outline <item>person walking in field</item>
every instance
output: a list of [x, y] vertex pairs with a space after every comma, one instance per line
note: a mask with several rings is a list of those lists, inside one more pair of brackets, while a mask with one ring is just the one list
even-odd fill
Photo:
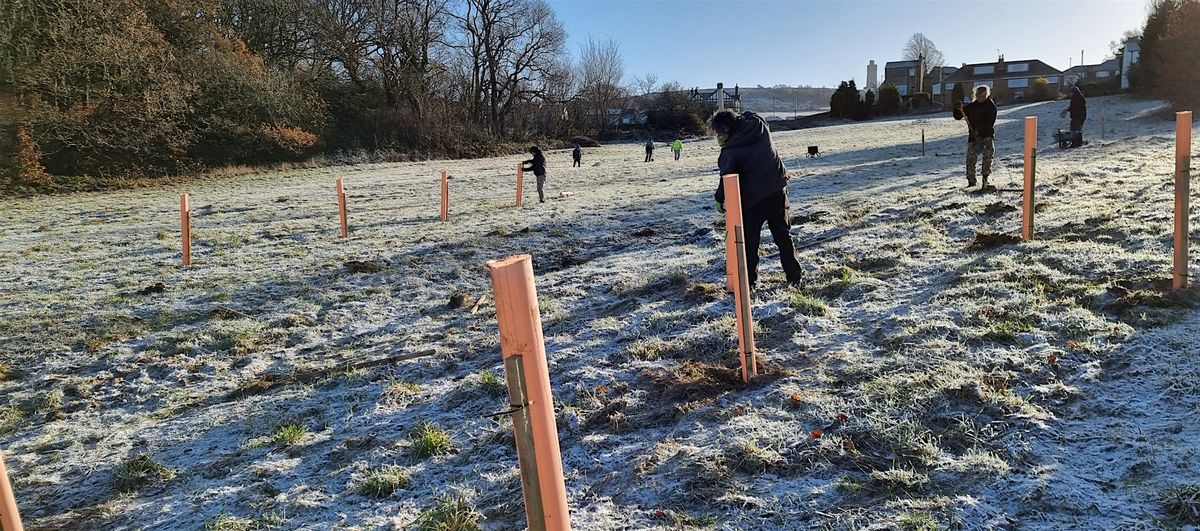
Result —
[[653, 158], [654, 144], [652, 139], [648, 139], [645, 145], [645, 149], [646, 155], [645, 162], [652, 162]]
[[581, 156], [582, 158], [581, 146], [577, 143], [576, 143], [572, 152], [573, 163], [573, 167], [581, 167]]
[[671, 145], [672, 150], [674, 154], [674, 160], [680, 160], [682, 148], [683, 147], [681, 139], [676, 139]]
[[[767, 224], [773, 239], [780, 252], [780, 258], [788, 284], [796, 284], [801, 281], [802, 271], [790, 232], [790, 206], [786, 191], [788, 173], [773, 143], [767, 123], [755, 113], [748, 111], [739, 115], [728, 109], [715, 112], [708, 121], [709, 128], [716, 134], [718, 143], [722, 148], [718, 158], [720, 175], [738, 174], [749, 284], [753, 289], [757, 280], [758, 252], [763, 224]], [[723, 212], [725, 199], [723, 187], [719, 181], [715, 194], [718, 209]]]
[[524, 171], [532, 171], [536, 177], [537, 190], [541, 204], [545, 202], [543, 189], [546, 178], [546, 159], [538, 146], [531, 146], [528, 151], [533, 155], [532, 159], [527, 160], [522, 162]]
[[1070, 147], [1081, 147], [1083, 140], [1083, 126], [1087, 116], [1087, 105], [1085, 97], [1078, 85], [1072, 86], [1072, 94], [1069, 107], [1061, 113], [1061, 117], [1069, 114], [1071, 120], [1070, 127], [1072, 134]]
[[974, 101], [964, 106], [961, 101], [954, 103], [953, 115], [956, 120], [966, 119], [969, 131], [966, 161], [966, 173], [968, 186], [976, 186], [976, 159], [982, 159], [982, 180], [981, 189], [987, 189], [994, 152], [995, 123], [997, 116], [997, 106], [990, 96], [990, 89], [986, 84], [975, 88]]

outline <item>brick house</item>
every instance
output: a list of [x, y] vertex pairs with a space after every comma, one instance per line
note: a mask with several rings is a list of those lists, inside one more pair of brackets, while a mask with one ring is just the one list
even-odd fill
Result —
[[1121, 64], [1114, 58], [1099, 64], [1091, 65], [1081, 65], [1073, 67], [1063, 73], [1064, 81], [1067, 86], [1078, 83], [1085, 85], [1094, 83], [1099, 85], [1119, 83], [1121, 72]]
[[918, 78], [917, 73], [918, 61], [913, 60], [911, 61], [893, 61], [885, 63], [884, 74], [884, 81], [882, 85], [892, 85], [896, 87], [902, 97], [909, 97], [918, 92]]
[[965, 64], [954, 73], [943, 80], [942, 91], [952, 91], [955, 84], [963, 83], [965, 96], [969, 99], [974, 89], [981, 85], [988, 85], [992, 90], [993, 98], [998, 102], [1007, 102], [1020, 101], [1032, 96], [1031, 91], [1036, 78], [1045, 77], [1054, 95], [1060, 92], [1064, 85], [1063, 72], [1037, 59], [1014, 61], [1007, 61], [1001, 56], [997, 62], [970, 64]]

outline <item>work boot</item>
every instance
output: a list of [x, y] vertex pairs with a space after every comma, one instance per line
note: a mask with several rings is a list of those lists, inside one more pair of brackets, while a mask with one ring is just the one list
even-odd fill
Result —
[[968, 179], [968, 187], [972, 187], [976, 186], [977, 182], [977, 180], [972, 176], [970, 176], [966, 179]]

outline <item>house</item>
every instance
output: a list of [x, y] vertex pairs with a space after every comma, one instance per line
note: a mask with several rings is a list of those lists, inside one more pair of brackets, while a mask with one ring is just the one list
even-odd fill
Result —
[[1114, 58], [1099, 64], [1091, 65], [1080, 65], [1070, 68], [1063, 73], [1064, 83], [1068, 86], [1078, 83], [1084, 85], [1093, 83], [1098, 84], [1116, 83], [1121, 74], [1121, 64], [1118, 60]]
[[920, 61], [913, 60], [911, 61], [890, 61], [885, 63], [884, 72], [884, 85], [892, 85], [896, 87], [903, 98], [919, 92], [917, 70]]
[[952, 89], [944, 91], [945, 82], [959, 71], [959, 67], [946, 66], [934, 68], [928, 77], [932, 86], [931, 94], [939, 101], [942, 101], [941, 96], [945, 93], [949, 94]]
[[1121, 81], [1120, 86], [1121, 90], [1129, 90], [1131, 86], [1130, 83], [1130, 74], [1134, 65], [1138, 63], [1140, 58], [1140, 39], [1131, 39], [1125, 42], [1122, 56], [1121, 75]]
[[718, 83], [716, 89], [710, 92], [706, 90], [702, 91], [696, 88], [692, 89], [691, 94], [692, 100], [709, 104], [714, 108], [730, 108], [740, 113], [741, 107], [740, 86], [736, 85], [733, 94], [724, 89], [723, 83]]
[[952, 91], [955, 84], [962, 83], [968, 98], [976, 86], [987, 85], [992, 89], [993, 99], [999, 102], [1019, 101], [1031, 96], [1030, 91], [1036, 78], [1045, 78], [1055, 94], [1061, 91], [1063, 86], [1063, 73], [1055, 68], [1042, 61], [1034, 59], [1007, 62], [1001, 54], [996, 62], [969, 64], [964, 64], [954, 73], [942, 81], [942, 90]]

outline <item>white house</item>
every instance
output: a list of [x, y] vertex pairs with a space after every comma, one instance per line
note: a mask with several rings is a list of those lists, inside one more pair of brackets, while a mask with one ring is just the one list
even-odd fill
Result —
[[1120, 73], [1121, 79], [1121, 90], [1130, 90], [1130, 82], [1129, 73], [1131, 72], [1133, 65], [1138, 63], [1140, 58], [1140, 41], [1137, 39], [1131, 39], [1125, 42]]

